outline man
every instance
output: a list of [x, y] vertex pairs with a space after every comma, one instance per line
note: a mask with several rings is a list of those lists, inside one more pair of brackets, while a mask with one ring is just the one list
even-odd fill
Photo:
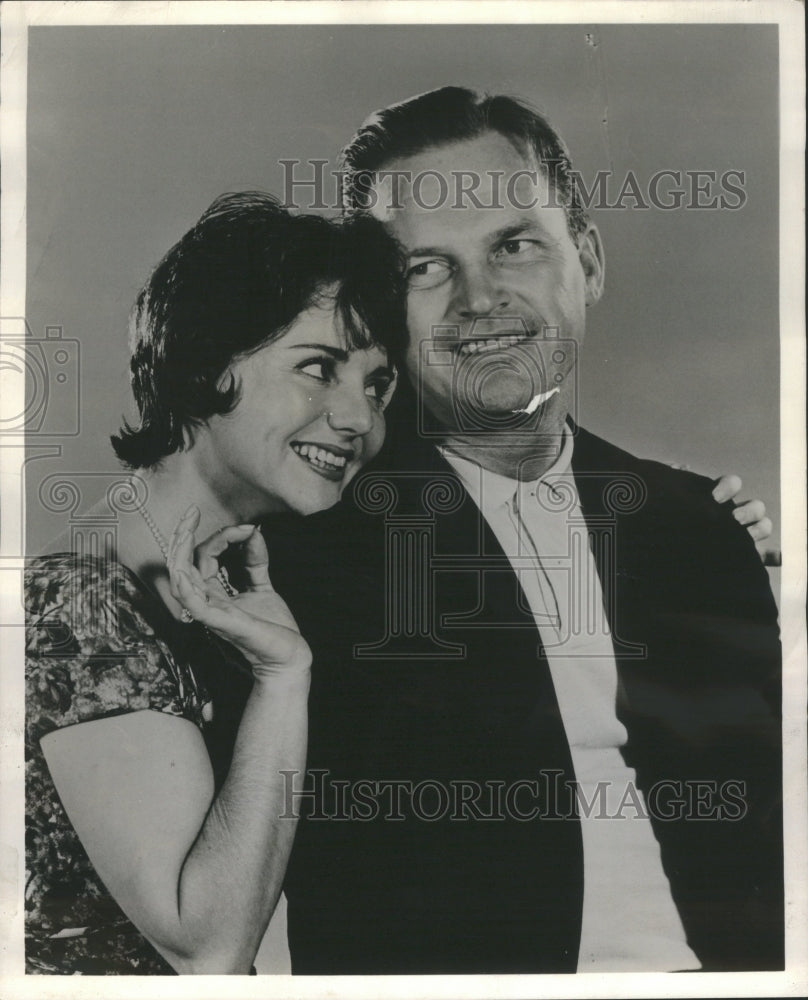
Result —
[[271, 546], [275, 583], [288, 599], [314, 651], [308, 776], [290, 776], [289, 806], [303, 814], [285, 885], [293, 970], [300, 973], [438, 973], [767, 969], [783, 967], [783, 931], [778, 642], [775, 605], [752, 541], [700, 477], [634, 458], [577, 426], [575, 383], [586, 312], [603, 293], [604, 253], [600, 236], [578, 201], [564, 144], [542, 118], [519, 102], [446, 87], [375, 114], [343, 152], [349, 208], [378, 216], [406, 255], [409, 280], [407, 374], [388, 415], [388, 446], [341, 506], [277, 537]]

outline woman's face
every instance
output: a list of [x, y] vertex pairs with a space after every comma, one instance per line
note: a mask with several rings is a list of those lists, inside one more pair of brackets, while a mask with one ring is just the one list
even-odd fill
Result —
[[349, 350], [331, 303], [303, 311], [285, 334], [252, 354], [232, 363], [230, 369], [241, 392], [233, 412], [212, 417], [196, 435], [192, 451], [200, 471], [220, 500], [244, 522], [273, 511], [291, 510], [307, 515], [333, 506], [348, 482], [381, 448], [385, 431], [383, 411], [394, 389], [394, 374], [383, 349]]

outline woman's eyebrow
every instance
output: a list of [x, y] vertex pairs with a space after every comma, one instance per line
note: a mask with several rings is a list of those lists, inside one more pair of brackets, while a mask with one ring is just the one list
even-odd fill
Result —
[[319, 343], [297, 343], [288, 345], [288, 349], [295, 349], [316, 350], [321, 351], [329, 355], [338, 361], [343, 362], [348, 361], [349, 353], [343, 349], [337, 348], [331, 345]]

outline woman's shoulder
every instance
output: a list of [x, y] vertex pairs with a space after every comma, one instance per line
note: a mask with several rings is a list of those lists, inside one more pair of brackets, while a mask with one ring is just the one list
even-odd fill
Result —
[[171, 650], [172, 620], [158, 598], [145, 589], [135, 575], [118, 561], [73, 553], [52, 553], [27, 560], [24, 577], [26, 624], [26, 690], [29, 723], [35, 727], [34, 739], [53, 729], [114, 714], [150, 709], [184, 717], [200, 725], [207, 699], [186, 659]]
[[137, 578], [125, 565], [111, 556], [101, 556], [61, 549], [52, 551], [46, 551], [25, 558], [25, 576], [47, 574], [57, 577], [69, 577], [82, 572], [88, 581], [98, 578], [107, 578], [113, 576], [121, 576], [135, 582]]
[[26, 561], [24, 576], [25, 619], [30, 639], [34, 634], [48, 646], [55, 641], [66, 642], [69, 631], [77, 652], [86, 647], [87, 654], [100, 642], [107, 648], [128, 647], [154, 638], [156, 628], [160, 628], [163, 617], [158, 599], [147, 591], [130, 570], [115, 560], [68, 552], [38, 556]]
[[27, 603], [35, 599], [42, 608], [58, 599], [57, 594], [76, 593], [82, 590], [97, 590], [113, 583], [124, 585], [124, 592], [138, 590], [137, 577], [121, 563], [110, 557], [103, 557], [68, 551], [56, 551], [27, 557], [25, 561], [24, 579]]

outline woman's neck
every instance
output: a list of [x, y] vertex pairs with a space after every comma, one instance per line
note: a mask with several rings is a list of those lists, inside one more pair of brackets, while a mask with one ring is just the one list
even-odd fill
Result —
[[221, 501], [199, 473], [186, 451], [169, 456], [153, 469], [135, 471], [131, 476], [136, 498], [128, 513], [119, 513], [116, 557], [157, 594], [175, 615], [179, 614], [179, 606], [171, 595], [165, 557], [177, 524], [192, 504], [200, 509], [200, 522], [195, 534], [197, 545], [226, 525], [242, 523], [244, 519], [225, 502]]
[[196, 532], [197, 541], [201, 541], [225, 525], [242, 523], [246, 520], [245, 512], [241, 512], [225, 499], [220, 498], [198, 471], [187, 452], [179, 452], [164, 459], [157, 468], [135, 472], [132, 477], [137, 488], [138, 496], [142, 500], [141, 511], [145, 508], [166, 544], [170, 543], [171, 537], [179, 521], [191, 505], [195, 505], [200, 511], [199, 525]]

